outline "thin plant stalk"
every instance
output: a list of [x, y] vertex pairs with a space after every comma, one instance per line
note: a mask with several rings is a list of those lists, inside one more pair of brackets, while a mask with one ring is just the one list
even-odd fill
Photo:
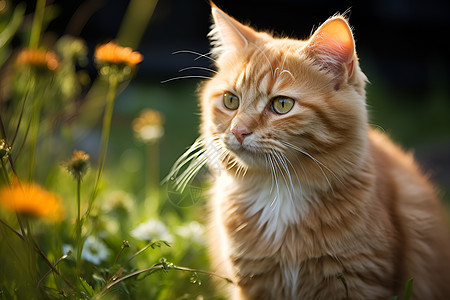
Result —
[[32, 25], [30, 39], [30, 45], [29, 43], [30, 48], [37, 48], [39, 44], [40, 35], [41, 35], [42, 26], [44, 15], [46, 0], [37, 0], [36, 5], [35, 16], [34, 14]]
[[107, 150], [109, 139], [111, 123], [114, 106], [114, 101], [116, 96], [118, 83], [116, 76], [110, 74], [108, 82], [109, 86], [106, 101], [106, 106], [104, 115], [103, 120], [102, 129], [101, 144], [101, 148], [97, 173], [92, 194], [89, 202], [88, 209], [86, 215], [88, 216], [92, 208], [93, 203], [97, 195], [99, 182], [101, 178], [103, 171]]
[[30, 124], [30, 134], [29, 138], [30, 148], [29, 177], [29, 181], [31, 182], [33, 177], [34, 171], [35, 157], [36, 147], [39, 131], [39, 126], [41, 107], [41, 101], [39, 98], [35, 98], [35, 103], [33, 107], [33, 111]]
[[77, 209], [76, 230], [76, 241], [77, 253], [76, 264], [77, 272], [78, 276], [80, 274], [81, 262], [81, 254], [83, 245], [82, 238], [81, 233], [82, 235], [82, 229], [81, 208], [81, 177], [77, 177]]
[[160, 183], [159, 174], [159, 145], [158, 141], [151, 143], [146, 143], [146, 158], [147, 162], [146, 171], [146, 183], [148, 183], [148, 187], [146, 189], [146, 208], [150, 213], [157, 214], [159, 206], [160, 199], [159, 188], [159, 181]]
[[[115, 285], [127, 279], [143, 273], [149, 272], [157, 270], [167, 270], [167, 266], [160, 264], [155, 266], [148, 268], [136, 271], [122, 277], [118, 278], [114, 278], [114, 280], [107, 283], [104, 287], [99, 293], [96, 298], [99, 298]], [[232, 280], [224, 276], [211, 272], [197, 269], [193, 269], [185, 267], [181, 267], [172, 265], [168, 268], [181, 271], [198, 273], [216, 277], [224, 280], [229, 283], [233, 283]]]
[[6, 182], [7, 182], [8, 186], [12, 186], [11, 185], [10, 179], [6, 168], [6, 165], [3, 158], [0, 158], [2, 167], [2, 172]]

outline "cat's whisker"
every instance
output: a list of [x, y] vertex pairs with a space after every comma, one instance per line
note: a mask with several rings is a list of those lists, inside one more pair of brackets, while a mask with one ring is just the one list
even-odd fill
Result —
[[288, 169], [287, 165], [284, 160], [280, 153], [274, 152], [273, 154], [277, 165], [280, 170], [280, 172], [287, 188], [288, 188], [288, 192], [291, 199], [295, 198], [294, 197], [295, 191], [291, 175]]
[[282, 70], [279, 75], [280, 78], [282, 74], [286, 74], [290, 75], [293, 80], [295, 80], [295, 78], [293, 74], [288, 70]]
[[160, 83], [163, 84], [171, 81], [183, 79], [195, 78], [202, 79], [212, 79], [212, 77], [200, 75], [185, 75], [187, 76], [182, 76], [176, 77], [161, 81]]
[[179, 70], [178, 72], [183, 72], [189, 70], [195, 69], [200, 70], [202, 70], [214, 73], [218, 73], [217, 71], [209, 68], [203, 67], [193, 66], [191, 67], [187, 67]]
[[274, 69], [270, 60], [264, 51], [258, 46], [254, 43], [251, 43], [259, 52], [263, 54], [267, 61], [271, 69], [272, 74], [274, 77]]
[[267, 153], [267, 156], [271, 170], [272, 179], [271, 194], [273, 191], [273, 185], [275, 184], [276, 191], [275, 196], [270, 205], [270, 206], [275, 208], [275, 207], [277, 203], [279, 193], [278, 172], [277, 166], [275, 164], [275, 160], [272, 155], [271, 153]]
[[179, 51], [172, 52], [172, 55], [183, 53], [194, 54], [199, 56], [194, 59], [195, 60], [197, 60], [201, 58], [206, 58], [214, 62], [216, 62], [216, 60], [208, 55], [211, 55], [211, 52], [209, 52], [205, 54], [200, 53], [195, 51], [189, 50], [177, 50]]
[[281, 74], [284, 70], [285, 63], [288, 55], [291, 48], [291, 46], [289, 46], [288, 50], [287, 50], [283, 59], [282, 65], [281, 68], [281, 73], [278, 75], [281, 76]]
[[204, 140], [199, 138], [182, 154], [177, 160], [174, 164], [171, 171], [167, 177], [163, 180], [163, 184], [164, 183], [176, 176], [177, 174], [184, 165], [195, 157], [201, 154], [196, 152], [196, 151], [204, 146], [205, 142]]
[[285, 163], [286, 172], [289, 174], [290, 178], [291, 186], [294, 194], [295, 196], [296, 190], [294, 187], [293, 182], [291, 176], [291, 172], [289, 172], [289, 166], [286, 165], [289, 164], [296, 176], [298, 185], [300, 189], [300, 193], [303, 193], [302, 189], [302, 185], [299, 177], [297, 173], [297, 172], [289, 159], [284, 153], [280, 152], [279, 154]]
[[[208, 162], [213, 163], [221, 159], [224, 155], [223, 147], [220, 147], [217, 142], [217, 138], [212, 138], [208, 139], [198, 138], [193, 144], [175, 163], [169, 174], [162, 182], [172, 181], [176, 190], [182, 192], [198, 173], [203, 166]], [[188, 165], [183, 171], [183, 169], [188, 163]]]
[[318, 166], [325, 178], [331, 190], [333, 191], [333, 188], [331, 183], [329, 179], [324, 170], [324, 168], [334, 176], [338, 181], [342, 183], [338, 176], [324, 164], [315, 158], [307, 152], [299, 147], [285, 141], [281, 141], [283, 145], [290, 147], [290, 148], [295, 150], [310, 158]]
[[175, 185], [177, 189], [178, 190], [183, 191], [193, 178], [198, 172], [206, 163], [208, 159], [206, 155], [201, 155], [189, 165], [187, 169], [181, 174], [179, 179], [177, 180], [176, 181]]
[[276, 68], [274, 69], [276, 70], [274, 70], [272, 75], [273, 77], [277, 77], [276, 73], [277, 75], [277, 72], [281, 69], [278, 67]]

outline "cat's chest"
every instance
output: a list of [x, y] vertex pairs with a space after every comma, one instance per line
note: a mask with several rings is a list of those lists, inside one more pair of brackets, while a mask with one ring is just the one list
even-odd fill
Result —
[[[258, 244], [277, 243], [286, 236], [287, 228], [294, 227], [301, 223], [308, 211], [308, 207], [311, 200], [309, 194], [300, 184], [281, 180], [275, 180], [272, 178], [249, 181], [240, 181], [235, 178], [225, 176], [216, 182], [216, 190], [217, 200], [220, 204], [219, 209], [224, 219], [224, 223], [228, 226], [228, 232], [238, 239], [254, 239]], [[251, 238], [247, 234], [253, 235]]]

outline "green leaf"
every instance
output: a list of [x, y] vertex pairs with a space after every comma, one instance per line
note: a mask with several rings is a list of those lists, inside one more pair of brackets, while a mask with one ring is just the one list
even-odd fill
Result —
[[412, 278], [408, 280], [405, 287], [405, 290], [403, 299], [405, 300], [409, 300], [411, 296], [412, 290], [412, 289], [414, 278]]
[[91, 297], [95, 294], [95, 293], [93, 288], [81, 277], [79, 277], [79, 279], [81, 286], [90, 298]]
[[338, 274], [337, 278], [343, 283], [345, 290], [346, 294], [346, 298], [347, 300], [349, 299], [349, 295], [348, 288], [345, 278], [343, 274]]

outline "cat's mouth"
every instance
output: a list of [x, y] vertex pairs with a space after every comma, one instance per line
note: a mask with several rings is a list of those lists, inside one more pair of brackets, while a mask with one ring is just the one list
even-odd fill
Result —
[[239, 162], [247, 167], [256, 167], [260, 166], [262, 161], [264, 161], [264, 152], [258, 147], [250, 143], [225, 143], [226, 147], [230, 152], [231, 155]]

